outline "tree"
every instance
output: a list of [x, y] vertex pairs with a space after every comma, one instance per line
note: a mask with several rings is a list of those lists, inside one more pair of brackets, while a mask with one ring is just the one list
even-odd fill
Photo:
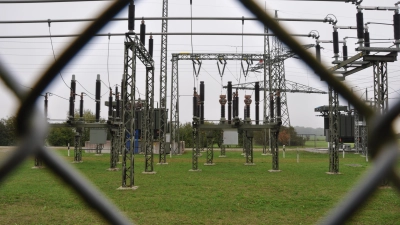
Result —
[[290, 135], [287, 129], [285, 129], [279, 132], [278, 141], [279, 141], [281, 145], [288, 145], [290, 140]]
[[8, 146], [15, 145], [17, 144], [16, 121], [16, 117], [14, 116], [4, 119], [3, 117], [0, 121], [0, 145], [4, 146]]
[[49, 145], [54, 146], [67, 146], [69, 142], [72, 147], [74, 145], [74, 141], [75, 133], [74, 129], [70, 127], [61, 127], [59, 128], [53, 128], [51, 129], [47, 138]]

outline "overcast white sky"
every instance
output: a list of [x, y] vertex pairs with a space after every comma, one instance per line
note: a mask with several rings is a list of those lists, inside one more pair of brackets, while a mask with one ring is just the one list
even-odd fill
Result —
[[[86, 92], [94, 99], [96, 74], [100, 74], [103, 81], [102, 90], [101, 116], [107, 118], [107, 109], [104, 105], [104, 101], [108, 100], [108, 83], [112, 86], [120, 84], [123, 72], [123, 37], [110, 37], [108, 54], [108, 37], [95, 37], [61, 73], [69, 87], [72, 75], [76, 75], [77, 83], [77, 93]], [[54, 61], [49, 37], [38, 39], [0, 39], [0, 58], [19, 81], [21, 85], [32, 87], [43, 71]], [[0, 4], [0, 20], [32, 20], [93, 18], [107, 6], [110, 2], [75, 2], [77, 3]], [[266, 1], [267, 12], [272, 13], [278, 9], [278, 16], [284, 18], [308, 18], [323, 19], [329, 14], [336, 15], [339, 26], [356, 26], [356, 6], [350, 3], [332, 2], [276, 1]], [[243, 37], [243, 47], [241, 36], [193, 36], [193, 48], [195, 53], [231, 53], [238, 52], [251, 53], [263, 53], [263, 37]], [[323, 119], [313, 112], [315, 107], [328, 104], [328, 96], [319, 94], [295, 94], [287, 93], [291, 126], [323, 127]], [[219, 94], [227, 92], [221, 89], [221, 81], [215, 61], [204, 61], [199, 77], [199, 81], [204, 81], [206, 86], [205, 107], [205, 119], [218, 120], [220, 116]], [[193, 17], [253, 17], [237, 0], [193, 0]], [[192, 66], [190, 61], [179, 61], [180, 122], [190, 122], [192, 118], [192, 98], [185, 96], [192, 94], [194, 80], [192, 74]], [[304, 66], [299, 59], [287, 59], [285, 63], [286, 79], [327, 91], [327, 85], [319, 80], [308, 67]], [[13, 35], [49, 35], [48, 23], [40, 24], [0, 24], [0, 36]], [[227, 32], [240, 33], [242, 29], [241, 21], [193, 21], [193, 32]], [[307, 34], [312, 30], [317, 30], [323, 40], [332, 39], [332, 25], [321, 23], [293, 22], [281, 22], [291, 33]], [[348, 77], [345, 82], [356, 90], [359, 95], [365, 97], [365, 88], [369, 88], [368, 96], [373, 97], [373, 74], [371, 68]], [[191, 52], [191, 36], [168, 36], [168, 76], [171, 72], [171, 53]], [[229, 61], [223, 80], [224, 86], [229, 80], [234, 83], [243, 82], [257, 81], [262, 79], [262, 74], [252, 73], [245, 79], [240, 74], [240, 62]], [[162, 0], [136, 0], [136, 17], [161, 17]], [[389, 97], [393, 103], [400, 95], [400, 66], [398, 62], [388, 64], [389, 84]], [[18, 107], [15, 97], [0, 83], [1, 108], [0, 118], [14, 115]], [[49, 119], [65, 119], [68, 111], [68, 101], [53, 95], [49, 100]], [[190, 0], [169, 0], [169, 17], [190, 17]], [[51, 23], [51, 34], [77, 34], [87, 23]], [[364, 11], [364, 22], [392, 23], [393, 11]], [[155, 102], [159, 99], [159, 91], [160, 36], [154, 36], [155, 84]], [[393, 38], [393, 26], [370, 25], [370, 38]], [[68, 99], [69, 90], [59, 75], [46, 91]], [[111, 22], [99, 33], [122, 33], [127, 31], [127, 21]], [[190, 32], [190, 21], [168, 21], [168, 32]], [[60, 55], [62, 51], [74, 39], [70, 38], [52, 38], [56, 57]], [[333, 44], [323, 44], [322, 57], [326, 66], [330, 68], [333, 55]], [[145, 68], [138, 63], [137, 83], [140, 94], [145, 93]], [[256, 21], [245, 21], [244, 33], [263, 33], [263, 27]], [[393, 6], [396, 1], [390, 0], [364, 0], [362, 6]], [[161, 32], [161, 21], [146, 21], [146, 32]], [[356, 30], [339, 30], [339, 39], [356, 36]], [[95, 110], [94, 100], [85, 96], [85, 109]], [[354, 55], [356, 46], [353, 39], [348, 39], [349, 56]], [[243, 108], [243, 95], [248, 94], [255, 94], [251, 91], [239, 91], [240, 103], [239, 109]], [[315, 40], [308, 38], [297, 38], [302, 44], [314, 44]], [[378, 43], [371, 46], [388, 47], [391, 43]], [[127, 17], [126, 9], [116, 17]], [[170, 94], [170, 76], [168, 78], [168, 97]], [[136, 30], [139, 31], [140, 21], [136, 21]], [[254, 119], [254, 101], [252, 107], [252, 118]], [[37, 103], [43, 105], [43, 98]], [[243, 118], [243, 113], [241, 109], [239, 116]], [[107, 73], [107, 57], [109, 69]], [[341, 104], [348, 105], [344, 100]], [[79, 107], [78, 100], [75, 105]], [[260, 4], [265, 5], [264, 0]]]

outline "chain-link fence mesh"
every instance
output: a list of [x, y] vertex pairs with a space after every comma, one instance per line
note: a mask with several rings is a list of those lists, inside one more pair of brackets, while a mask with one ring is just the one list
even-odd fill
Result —
[[[91, 185], [68, 164], [54, 153], [43, 147], [43, 141], [47, 131], [46, 123], [36, 107], [36, 100], [57, 75], [105, 24], [129, 3], [129, 0], [119, 0], [113, 2], [108, 9], [101, 14], [98, 19], [88, 26], [82, 33], [63, 53], [56, 62], [47, 69], [33, 88], [28, 92], [22, 90], [12, 75], [5, 68], [0, 61], [0, 77], [14, 95], [19, 99], [20, 107], [17, 114], [18, 132], [21, 142], [20, 146], [0, 165], [0, 182], [31, 155], [37, 155], [57, 174], [68, 184], [92, 207], [111, 224], [130, 224], [131, 222], [126, 218]], [[397, 190], [400, 191], [400, 177], [394, 168], [399, 155], [396, 136], [391, 127], [392, 122], [400, 112], [400, 100], [384, 115], [375, 115], [372, 109], [365, 104], [337, 79], [322, 65], [294, 39], [271, 17], [253, 0], [240, 0], [244, 6], [248, 9], [284, 43], [324, 80], [355, 107], [357, 111], [368, 118], [369, 128], [369, 139], [370, 153], [374, 160], [373, 168], [367, 172], [362, 180], [353, 188], [339, 205], [331, 211], [321, 223], [326, 224], [342, 224], [359, 209], [368, 198], [378, 187], [384, 178], [390, 180]]]

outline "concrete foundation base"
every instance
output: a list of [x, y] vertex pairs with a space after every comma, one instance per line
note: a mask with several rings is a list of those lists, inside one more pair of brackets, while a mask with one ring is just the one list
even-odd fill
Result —
[[197, 169], [197, 170], [190, 169], [189, 172], [201, 172], [201, 169]]
[[102, 156], [102, 154], [95, 154], [95, 156]]
[[245, 155], [245, 153], [241, 153], [241, 155]]
[[158, 173], [154, 171], [150, 172], [144, 172], [146, 171], [142, 172], [142, 174], [149, 174], [150, 175]]
[[331, 175], [339, 175], [342, 173], [338, 172], [339, 173], [331, 172], [326, 172], [326, 174]]
[[32, 167], [32, 169], [44, 169], [46, 167], [44, 166], [36, 166]]
[[205, 166], [214, 166], [216, 164], [214, 163], [204, 163]]
[[254, 163], [244, 163], [245, 166], [253, 166], [257, 164]]
[[281, 172], [281, 170], [268, 170], [268, 172]]
[[122, 162], [117, 162], [117, 164], [122, 164]]
[[202, 155], [201, 153], [196, 156], [200, 157], [202, 156]]
[[270, 153], [265, 153], [267, 154], [262, 153], [261, 155], [266, 156], [273, 155]]
[[221, 155], [218, 157], [223, 158], [228, 157], [225, 155]]
[[107, 171], [119, 171], [121, 169], [117, 168], [108, 168]]
[[120, 186], [122, 187], [117, 188], [117, 190], [135, 190], [139, 188], [139, 186], [128, 187], [124, 187]]
[[168, 163], [157, 163], [157, 165], [168, 165]]
[[361, 154], [359, 153], [355, 152], [357, 153], [353, 153], [356, 154]]
[[73, 164], [78, 163], [83, 163], [83, 161], [74, 161], [72, 162]]

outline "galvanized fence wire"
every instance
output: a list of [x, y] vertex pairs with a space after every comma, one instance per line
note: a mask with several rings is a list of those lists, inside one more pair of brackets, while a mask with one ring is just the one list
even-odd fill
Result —
[[331, 87], [345, 98], [362, 114], [366, 116], [367, 120], [370, 125], [369, 129], [370, 133], [369, 144], [371, 154], [374, 160], [374, 164], [364, 177], [335, 208], [330, 211], [327, 215], [320, 223], [323, 224], [342, 224], [354, 214], [379, 186], [384, 178], [391, 180], [400, 193], [400, 178], [395, 169], [395, 165], [399, 156], [398, 146], [396, 136], [391, 127], [392, 122], [400, 112], [400, 101], [385, 115], [375, 115], [373, 110], [364, 103], [356, 96], [330, 72], [309, 53], [294, 39], [271, 17], [253, 0], [240, 0], [241, 3], [248, 9], [266, 26], [286, 45], [302, 59], [321, 79], [326, 81]]
[[[80, 196], [105, 219], [112, 224], [132, 224], [129, 220], [125, 217], [90, 184], [62, 159], [54, 153], [43, 147], [43, 140], [47, 131], [46, 124], [35, 105], [38, 98], [48, 85], [89, 40], [111, 19], [131, 1], [128, 0], [119, 0], [113, 2], [108, 9], [103, 12], [64, 52], [54, 64], [50, 66], [31, 91], [26, 92], [22, 89], [12, 75], [6, 70], [4, 65], [0, 62], [0, 77], [13, 94], [20, 100], [20, 107], [17, 114], [17, 130], [22, 143], [0, 166], [0, 182], [4, 182], [5, 178], [28, 157], [35, 154], [42, 158], [48, 167], [52, 169], [54, 173], [61, 177], [67, 184], [71, 185]], [[354, 214], [376, 189], [384, 178], [389, 179], [400, 193], [400, 176], [395, 170], [395, 164], [399, 156], [398, 146], [395, 134], [391, 128], [391, 124], [400, 112], [400, 101], [383, 116], [375, 115], [372, 109], [365, 104], [337, 79], [281, 27], [256, 3], [252, 0], [239, 0], [248, 9], [284, 43], [290, 48], [318, 75], [353, 105], [360, 112], [367, 117], [370, 127], [370, 135], [369, 142], [371, 155], [374, 159], [373, 168], [367, 172], [364, 177], [348, 194], [320, 223], [325, 224], [341, 224]]]
[[39, 156], [53, 172], [61, 178], [76, 191], [87, 204], [93, 208], [106, 220], [111, 224], [132, 224], [129, 220], [118, 211], [116, 206], [110, 203], [94, 186], [90, 184], [62, 159], [54, 153], [42, 146], [47, 132], [43, 116], [39, 116], [39, 111], [35, 106], [39, 96], [56, 76], [91, 39], [101, 28], [130, 2], [129, 0], [119, 0], [113, 2], [100, 16], [85, 29], [82, 33], [62, 54], [57, 61], [48, 68], [41, 77], [32, 90], [25, 92], [17, 85], [18, 83], [6, 69], [0, 61], [0, 77], [3, 81], [18, 99], [20, 103], [20, 107], [17, 114], [17, 131], [22, 144], [0, 165], [0, 182], [4, 180], [7, 176], [29, 156], [35, 154]]

